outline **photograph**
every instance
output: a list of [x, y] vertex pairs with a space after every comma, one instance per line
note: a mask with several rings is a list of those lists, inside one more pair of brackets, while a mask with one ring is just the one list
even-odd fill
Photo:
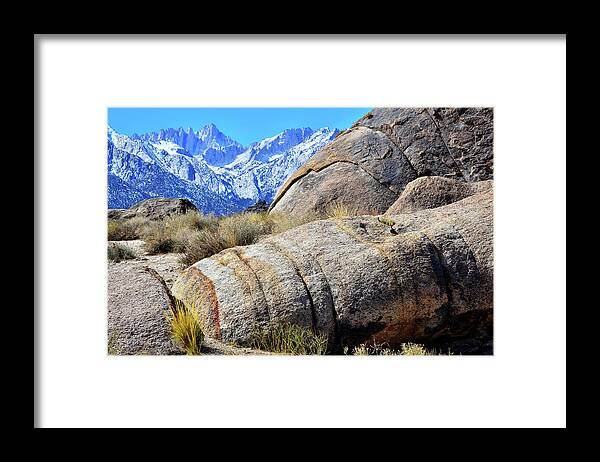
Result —
[[34, 34], [34, 427], [42, 429], [429, 429], [566, 428], [566, 35], [422, 34], [179, 34]]
[[107, 212], [108, 298], [107, 354], [118, 355], [493, 355], [493, 107], [261, 108], [154, 108], [110, 107], [107, 116]]

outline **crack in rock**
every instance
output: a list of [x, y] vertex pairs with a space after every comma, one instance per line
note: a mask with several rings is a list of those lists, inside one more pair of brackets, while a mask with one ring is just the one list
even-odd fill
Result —
[[313, 173], [317, 173], [321, 172], [329, 167], [339, 163], [344, 163], [351, 164], [356, 166], [372, 178], [379, 184], [387, 189], [396, 195], [400, 194], [399, 193], [390, 188], [389, 185], [382, 182], [378, 179], [370, 172], [360, 165], [360, 163], [344, 159], [340, 159], [323, 165], [319, 168], [315, 168], [311, 167], [306, 169], [306, 172], [290, 181], [281, 192], [274, 200], [270, 206], [268, 211], [271, 211], [280, 200], [295, 183], [301, 180], [305, 177], [312, 172]]

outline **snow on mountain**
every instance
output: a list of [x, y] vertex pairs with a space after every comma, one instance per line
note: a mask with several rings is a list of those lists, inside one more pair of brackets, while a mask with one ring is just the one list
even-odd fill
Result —
[[271, 157], [279, 155], [297, 145], [313, 134], [314, 130], [307, 128], [302, 128], [298, 129], [288, 129], [276, 135], [253, 144], [230, 164], [225, 166], [231, 168], [254, 161], [263, 163], [271, 160]]
[[154, 197], [187, 197], [201, 210], [222, 214], [228, 214], [239, 210], [240, 206], [248, 205], [251, 201], [241, 201], [230, 194], [224, 184], [216, 178], [206, 178], [206, 186], [197, 181], [191, 181], [183, 177], [196, 177], [193, 164], [185, 164], [186, 156], [180, 154], [170, 155], [163, 151], [157, 152], [152, 144], [129, 140], [122, 135], [108, 137], [108, 208], [126, 208], [143, 199]]
[[320, 149], [336, 137], [340, 130], [325, 127], [315, 131], [309, 128], [295, 129], [289, 129], [275, 136], [264, 140], [251, 146], [232, 163], [226, 166], [231, 170], [235, 192], [241, 197], [255, 200], [262, 199], [270, 202], [278, 189], [285, 180]]
[[279, 187], [294, 171], [338, 134], [339, 130], [325, 127], [318, 130], [307, 128], [295, 128], [287, 130], [246, 147], [220, 132], [213, 123], [195, 132], [190, 128], [166, 129], [140, 135], [125, 136], [108, 127], [108, 174], [109, 208], [126, 208], [143, 199], [151, 197], [187, 197], [201, 210], [221, 215], [236, 212], [261, 199], [270, 202]]
[[171, 143], [179, 147], [184, 150], [192, 156], [199, 157], [205, 160], [212, 165], [221, 166], [232, 161], [235, 157], [245, 149], [241, 144], [225, 135], [213, 124], [209, 124], [194, 132], [189, 126], [185, 131], [183, 128], [175, 129], [171, 128], [140, 135], [135, 134], [130, 138], [148, 141], [162, 143]]

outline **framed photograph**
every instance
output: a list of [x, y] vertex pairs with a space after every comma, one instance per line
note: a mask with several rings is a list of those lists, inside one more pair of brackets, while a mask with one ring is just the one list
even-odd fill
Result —
[[[35, 36], [36, 198], [36, 262], [40, 274], [35, 312], [35, 427], [564, 427], [566, 423], [566, 179], [566, 37], [379, 37], [59, 36]], [[357, 61], [386, 64], [356, 73]]]

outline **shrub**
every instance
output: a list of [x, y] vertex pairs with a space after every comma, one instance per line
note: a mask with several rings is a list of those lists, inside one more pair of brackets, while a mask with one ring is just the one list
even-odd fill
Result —
[[269, 233], [267, 222], [259, 218], [253, 213], [245, 213], [222, 218], [219, 222], [217, 227], [204, 229], [193, 236], [187, 241], [183, 249], [184, 255], [181, 259], [182, 263], [189, 266], [202, 259], [208, 257], [228, 248], [243, 245], [247, 245], [255, 243], [260, 236]]
[[108, 240], [121, 240], [118, 235], [119, 231], [119, 224], [120, 223], [115, 220], [110, 220], [109, 218], [107, 225], [107, 230]]
[[142, 233], [142, 238], [144, 241], [144, 250], [151, 255], [162, 253], [167, 253], [173, 251], [174, 246], [174, 242], [166, 227], [165, 222], [155, 221], [146, 225]]
[[163, 221], [153, 221], [146, 224], [141, 231], [141, 237], [144, 241], [144, 247], [147, 252], [151, 254], [174, 252], [183, 252], [189, 243], [195, 239], [199, 232], [209, 229], [215, 229], [218, 225], [219, 219], [213, 215], [206, 215], [196, 212], [187, 212], [189, 213], [173, 216], [168, 218]]
[[175, 299], [174, 307], [170, 311], [168, 316], [171, 329], [174, 340], [182, 349], [187, 355], [199, 355], [204, 338], [198, 313], [195, 309], [188, 309], [181, 300]]
[[[433, 350], [428, 350], [422, 344], [408, 343], [402, 343], [400, 350], [395, 350], [385, 347], [385, 345], [377, 344], [370, 345], [362, 344], [352, 350], [352, 355], [436, 355], [440, 354]], [[451, 355], [450, 351], [446, 354]], [[348, 352], [346, 348], [344, 352]]]
[[224, 248], [233, 247], [243, 245], [249, 245], [255, 243], [260, 236], [271, 233], [272, 227], [272, 223], [267, 213], [242, 213], [223, 218], [220, 222], [217, 230], [222, 237]]
[[129, 240], [140, 239], [143, 228], [147, 225], [148, 221], [146, 218], [140, 217], [135, 217], [125, 220], [108, 220], [108, 240], [110, 241]]
[[205, 215], [199, 212], [194, 211], [183, 214], [170, 217], [166, 220], [170, 229], [175, 231], [180, 229], [201, 230], [205, 228], [215, 226], [218, 222], [218, 218], [212, 214]]
[[108, 220], [108, 240], [144, 239], [144, 250], [150, 254], [177, 252], [185, 253], [180, 262], [188, 266], [198, 261], [231, 247], [253, 244], [262, 236], [279, 233], [316, 219], [318, 216], [292, 216], [280, 213], [270, 214], [266, 212], [246, 212], [219, 218], [211, 214], [207, 215], [197, 212], [190, 212], [173, 216], [161, 221], [153, 221], [139, 217], [122, 221]]
[[401, 349], [402, 355], [429, 355], [436, 354], [432, 351], [428, 351], [423, 345], [412, 343], [405, 343], [401, 345]]
[[119, 262], [123, 260], [131, 259], [135, 259], [136, 255], [134, 251], [127, 246], [118, 244], [110, 243], [108, 246], [108, 258], [110, 261]]
[[321, 335], [314, 333], [311, 329], [289, 324], [278, 324], [276, 325], [270, 325], [265, 328], [255, 328], [252, 333], [251, 338], [251, 346], [256, 349], [284, 354], [299, 355], [324, 355], [327, 351], [327, 345], [328, 339], [326, 335]]
[[384, 347], [384, 346], [379, 344], [375, 344], [371, 345], [361, 344], [353, 349], [352, 354], [355, 355], [401, 355], [401, 352], [399, 351]]
[[266, 212], [246, 212], [222, 218], [196, 233], [189, 235], [183, 246], [183, 256], [181, 260], [182, 264], [189, 266], [204, 258], [209, 257], [228, 248], [256, 243], [262, 236], [279, 233], [309, 221], [315, 217], [292, 217], [281, 214], [270, 214]]
[[165, 226], [166, 232], [171, 238], [173, 245], [173, 251], [178, 252], [183, 252], [188, 242], [200, 231], [206, 229], [215, 229], [218, 225], [219, 219], [212, 214], [204, 215], [198, 212], [188, 212], [188, 213], [171, 217], [165, 221]]

